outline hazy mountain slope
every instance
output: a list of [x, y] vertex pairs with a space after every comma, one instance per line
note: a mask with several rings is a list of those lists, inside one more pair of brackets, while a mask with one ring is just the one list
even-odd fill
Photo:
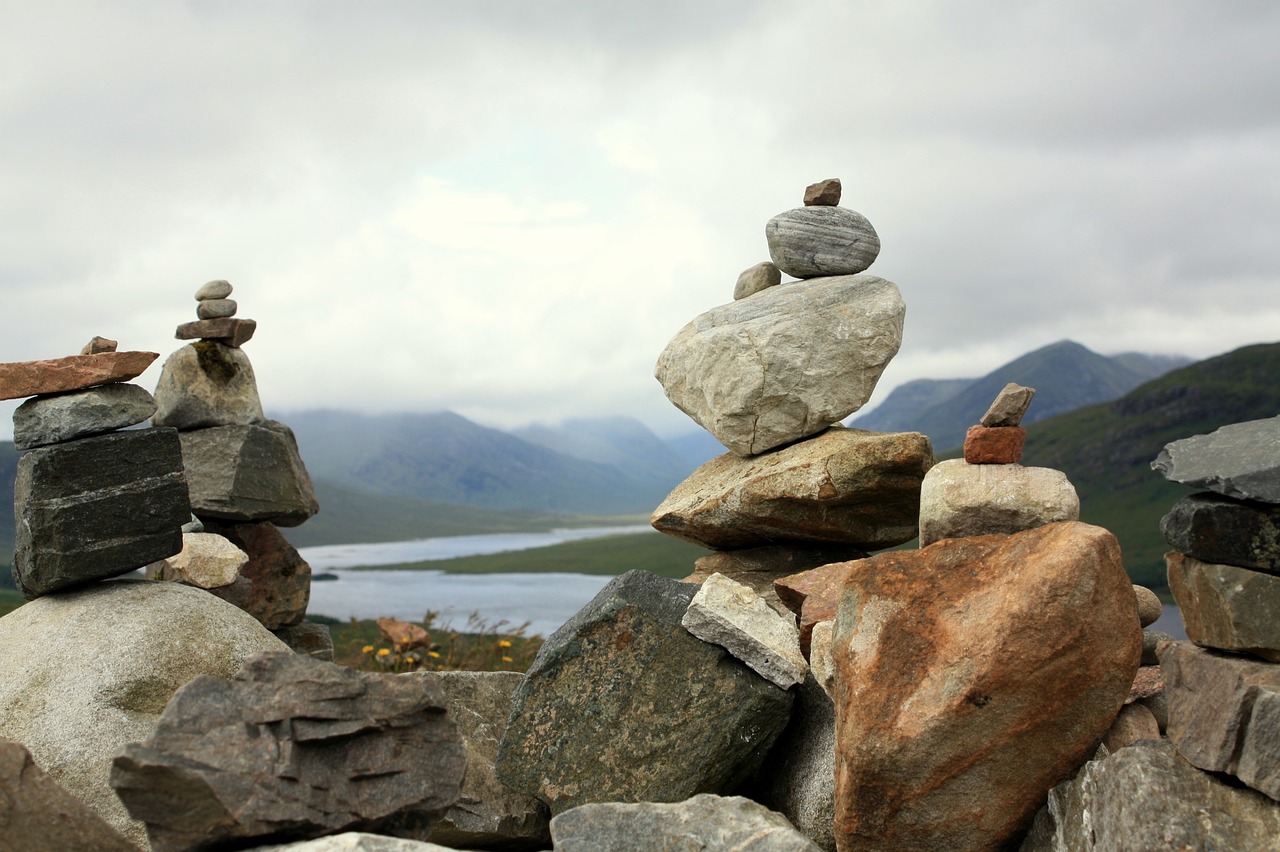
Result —
[[685, 463], [687, 471], [691, 472], [703, 463], [727, 452], [727, 449], [706, 430], [700, 427], [694, 429], [681, 435], [666, 439], [666, 442], [681, 459]]
[[10, 580], [8, 567], [12, 564], [14, 544], [14, 533], [13, 494], [17, 463], [19, 456], [12, 442], [0, 442], [0, 575], [3, 579], [2, 585], [9, 585]]
[[568, 419], [555, 426], [539, 424], [512, 430], [510, 434], [528, 442], [574, 458], [613, 466], [629, 477], [638, 481], [666, 482], [679, 481], [693, 469], [670, 445], [659, 438], [640, 421], [629, 417]]
[[977, 380], [971, 378], [949, 379], [931, 379], [925, 378], [907, 382], [893, 389], [880, 405], [869, 413], [857, 417], [849, 424], [857, 428], [875, 431], [893, 432], [918, 431], [917, 423], [919, 412], [944, 403]]
[[1170, 355], [1161, 355], [1133, 352], [1126, 352], [1108, 357], [1147, 380], [1155, 379], [1173, 370], [1193, 363], [1193, 359], [1184, 356]]
[[1280, 343], [1252, 345], [1185, 367], [1146, 383], [1113, 402], [1094, 405], [1029, 425], [1023, 464], [1057, 468], [1066, 472], [1080, 494], [1083, 520], [1111, 529], [1121, 541], [1126, 565], [1136, 582], [1162, 588], [1167, 583], [1162, 555], [1167, 548], [1159, 532], [1159, 519], [1180, 499], [1195, 491], [1168, 481], [1150, 469], [1150, 463], [1167, 442], [1207, 432], [1231, 423], [1280, 415]]

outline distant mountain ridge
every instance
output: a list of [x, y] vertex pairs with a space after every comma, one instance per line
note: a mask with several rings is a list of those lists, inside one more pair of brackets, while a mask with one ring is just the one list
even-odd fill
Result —
[[1037, 393], [1025, 420], [1027, 424], [1085, 406], [1118, 398], [1142, 383], [1190, 360], [1174, 356], [1151, 356], [1135, 353], [1104, 357], [1073, 341], [1063, 340], [1023, 355], [977, 379], [918, 380], [896, 387], [876, 410], [850, 421], [850, 426], [877, 431], [919, 431], [929, 436], [936, 451], [946, 451], [962, 445], [967, 428], [978, 422], [1000, 390], [1010, 381], [1035, 388]]

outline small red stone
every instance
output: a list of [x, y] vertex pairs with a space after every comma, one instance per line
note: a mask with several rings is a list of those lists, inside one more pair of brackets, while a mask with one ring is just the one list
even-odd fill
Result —
[[967, 430], [964, 446], [964, 460], [970, 464], [1011, 464], [1020, 462], [1026, 433], [1022, 427], [992, 427], [973, 425]]

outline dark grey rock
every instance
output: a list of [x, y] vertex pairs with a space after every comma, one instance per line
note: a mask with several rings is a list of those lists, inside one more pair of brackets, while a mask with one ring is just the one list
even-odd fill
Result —
[[1229, 773], [1273, 799], [1280, 799], [1280, 666], [1206, 650], [1182, 641], [1162, 646], [1161, 665], [1166, 684], [1165, 692], [1168, 702], [1168, 737], [1183, 757], [1203, 770]]
[[1167, 633], [1150, 629], [1143, 629], [1143, 645], [1141, 666], [1152, 666], [1159, 665], [1159, 660], [1157, 654], [1157, 647], [1161, 641], [1175, 641], [1175, 637]]
[[1176, 550], [1206, 562], [1226, 564], [1276, 573], [1280, 573], [1280, 506], [1241, 501], [1209, 492], [1183, 498], [1162, 518], [1160, 526], [1165, 541]]
[[309, 565], [284, 537], [275, 526], [269, 523], [227, 523], [210, 519], [206, 524], [208, 531], [223, 536], [249, 556], [249, 561], [240, 569], [239, 576], [231, 584], [209, 589], [210, 593], [244, 610], [272, 631], [299, 623], [304, 618], [309, 601], [311, 570]]
[[556, 852], [635, 852], [646, 850], [747, 850], [754, 852], [815, 852], [819, 848], [790, 825], [785, 818], [746, 798], [701, 794], [679, 803], [659, 804], [649, 802], [632, 804], [616, 803], [589, 804], [576, 807], [553, 818], [551, 828]]
[[425, 680], [357, 671], [288, 652], [255, 654], [230, 681], [201, 676], [177, 690], [152, 735], [144, 743], [131, 743], [112, 761], [111, 784], [133, 817], [144, 821], [154, 851], [235, 848], [309, 838], [351, 829], [412, 838], [423, 831], [457, 801], [466, 765], [465, 752], [441, 691]]
[[29, 451], [19, 458], [14, 490], [15, 542], [13, 573], [16, 586], [28, 599], [84, 583], [120, 575], [180, 552], [182, 545], [181, 526], [189, 520], [188, 495], [177, 432], [170, 429], [147, 429], [107, 434]]
[[836, 276], [856, 274], [868, 268], [875, 260], [880, 249], [879, 238], [869, 221], [861, 214], [847, 208], [832, 206], [807, 206], [793, 209], [777, 215], [768, 221], [765, 231], [771, 258], [781, 271], [796, 278], [804, 279], [822, 276]]
[[258, 424], [265, 419], [252, 366], [246, 353], [216, 340], [203, 339], [178, 349], [165, 361], [155, 392], [157, 411], [152, 421], [155, 426], [170, 426], [183, 430], [229, 425]]
[[730, 793], [757, 768], [788, 720], [793, 695], [766, 681], [721, 648], [699, 641], [681, 626], [681, 619], [698, 587], [635, 570], [612, 580], [599, 594], [546, 641], [516, 692], [497, 760], [498, 778], [510, 787], [540, 797], [555, 814], [590, 802], [678, 802], [701, 792]]
[[1239, 567], [1204, 562], [1174, 551], [1166, 554], [1167, 574], [1170, 589], [1181, 611], [1187, 638], [1201, 646], [1256, 655], [1280, 663], [1280, 576]]
[[1015, 427], [1019, 426], [1036, 392], [1034, 388], [1022, 386], [1015, 383], [1008, 383], [998, 394], [987, 411], [980, 420], [980, 425], [988, 427]]
[[519, 672], [476, 672], [450, 671], [416, 673], [408, 676], [426, 679], [444, 692], [451, 716], [457, 725], [467, 751], [467, 772], [459, 800], [422, 839], [460, 849], [534, 850], [550, 848], [551, 843], [549, 828], [550, 814], [545, 804], [535, 797], [513, 790], [498, 780], [495, 767], [498, 749], [510, 712], [513, 694], [523, 677]]
[[1226, 425], [1211, 434], [1194, 436], [1167, 444], [1152, 463], [1152, 468], [1170, 480], [1195, 487], [1203, 487], [1226, 496], [1275, 504], [1280, 503], [1280, 417]]
[[1280, 805], [1254, 791], [1232, 786], [1186, 763], [1168, 741], [1141, 741], [1101, 760], [1088, 762], [1073, 780], [1063, 781], [1050, 792], [1046, 806], [1039, 810], [1021, 852], [1104, 852], [1128, 850], [1280, 850]]
[[272, 631], [274, 635], [296, 652], [326, 662], [334, 662], [334, 647], [329, 625], [312, 622], [303, 621], [296, 624], [282, 627]]
[[59, 443], [110, 432], [143, 422], [155, 413], [156, 405], [150, 393], [140, 386], [126, 383], [110, 383], [85, 390], [29, 399], [18, 407], [13, 416], [15, 449], [22, 450]]
[[282, 423], [266, 421], [259, 425], [231, 425], [181, 432], [182, 450], [190, 493], [192, 511], [201, 518], [237, 521], [269, 521], [279, 526], [297, 526], [316, 513], [318, 506], [310, 477], [299, 454], [293, 433]]

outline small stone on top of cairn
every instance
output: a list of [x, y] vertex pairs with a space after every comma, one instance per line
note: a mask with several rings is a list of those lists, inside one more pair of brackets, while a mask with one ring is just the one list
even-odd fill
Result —
[[804, 195], [804, 206], [838, 206], [841, 197], [842, 187], [840, 178], [831, 178], [809, 185], [806, 189]]
[[175, 338], [182, 340], [198, 339], [215, 340], [236, 349], [252, 337], [256, 329], [256, 321], [249, 319], [236, 319], [235, 315], [238, 309], [237, 303], [229, 298], [233, 289], [231, 284], [224, 280], [212, 280], [201, 286], [196, 293], [198, 321], [178, 325]]
[[118, 341], [99, 336], [95, 336], [81, 350], [80, 355], [92, 355], [118, 351]]
[[970, 464], [1013, 464], [1020, 461], [1026, 434], [1020, 423], [1035, 393], [1035, 389], [1009, 383], [1000, 392], [978, 425], [972, 426], [967, 430], [964, 446], [964, 460]]

